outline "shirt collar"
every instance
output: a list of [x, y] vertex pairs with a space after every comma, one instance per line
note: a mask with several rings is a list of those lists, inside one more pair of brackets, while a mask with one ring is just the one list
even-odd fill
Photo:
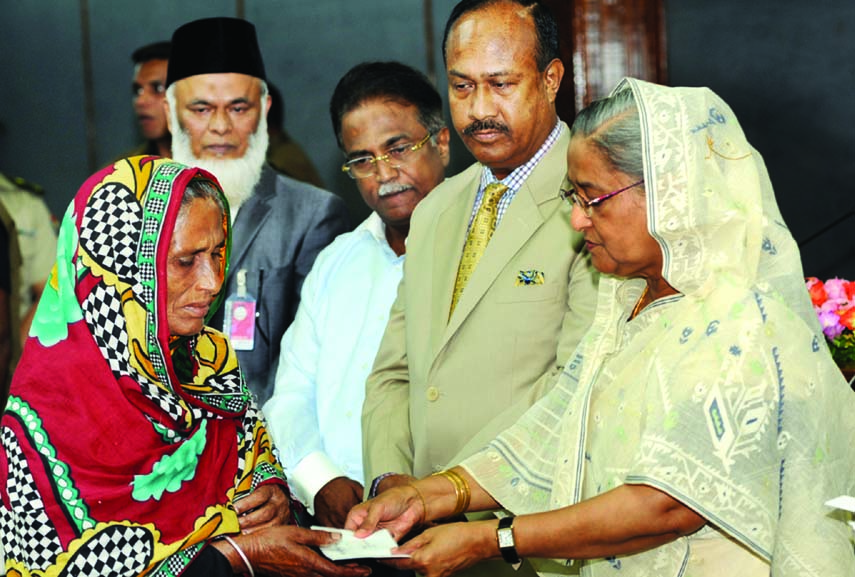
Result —
[[509, 189], [515, 192], [519, 189], [540, 161], [558, 140], [563, 130], [563, 126], [560, 118], [557, 118], [555, 125], [540, 147], [528, 161], [515, 169], [502, 180], [497, 179], [490, 168], [485, 165], [483, 168], [480, 187], [482, 191], [489, 184], [493, 182], [501, 182], [509, 187]]
[[389, 246], [385, 234], [385, 224], [376, 212], [372, 212], [364, 222], [364, 227], [366, 231], [374, 237], [377, 242]]
[[403, 258], [404, 255], [396, 255], [394, 251], [389, 244], [385, 234], [386, 228], [385, 224], [376, 212], [372, 212], [369, 216], [358, 228], [366, 232], [382, 247], [384, 251], [388, 251], [391, 256], [395, 258]]

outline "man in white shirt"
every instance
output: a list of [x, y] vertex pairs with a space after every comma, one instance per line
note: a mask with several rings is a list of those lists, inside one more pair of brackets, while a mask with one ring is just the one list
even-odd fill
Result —
[[441, 98], [424, 74], [397, 62], [374, 62], [357, 65], [340, 80], [332, 96], [330, 111], [336, 138], [347, 160], [341, 168], [353, 178], [365, 202], [374, 211], [355, 231], [341, 235], [320, 253], [302, 288], [301, 302], [294, 322], [283, 336], [274, 394], [263, 408], [294, 492], [321, 525], [342, 527], [349, 509], [363, 498], [361, 412], [366, 381], [376, 354], [400, 280], [411, 213], [422, 198], [443, 180], [449, 157], [449, 131], [443, 119]]

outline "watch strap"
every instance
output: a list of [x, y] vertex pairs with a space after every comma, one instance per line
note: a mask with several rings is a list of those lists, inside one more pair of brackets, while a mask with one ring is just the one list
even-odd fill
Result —
[[497, 530], [497, 540], [502, 557], [508, 564], [517, 564], [521, 562], [516, 550], [513, 532], [513, 526], [514, 516], [510, 515], [499, 519]]

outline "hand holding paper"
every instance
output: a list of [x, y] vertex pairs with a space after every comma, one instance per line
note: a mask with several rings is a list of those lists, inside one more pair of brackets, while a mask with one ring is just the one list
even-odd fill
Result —
[[355, 538], [353, 531], [335, 528], [316, 526], [312, 526], [311, 529], [341, 534], [341, 539], [334, 543], [320, 547], [321, 552], [330, 559], [334, 561], [349, 559], [374, 559], [407, 558], [408, 554], [394, 554], [390, 551], [398, 546], [388, 530], [381, 529], [364, 538]]

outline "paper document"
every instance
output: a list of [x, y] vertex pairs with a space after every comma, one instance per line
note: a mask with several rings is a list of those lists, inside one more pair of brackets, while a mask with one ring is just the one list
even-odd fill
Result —
[[[826, 506], [845, 510], [855, 514], [855, 497], [845, 495], [830, 500], [825, 503]], [[849, 521], [850, 526], [855, 530], [855, 521]]]
[[320, 549], [325, 556], [334, 561], [349, 559], [373, 559], [406, 558], [411, 556], [404, 554], [392, 554], [391, 550], [398, 546], [388, 530], [384, 529], [379, 530], [365, 538], [357, 538], [352, 531], [334, 528], [318, 526], [312, 526], [311, 529], [341, 534], [340, 540], [332, 544], [320, 546]]

